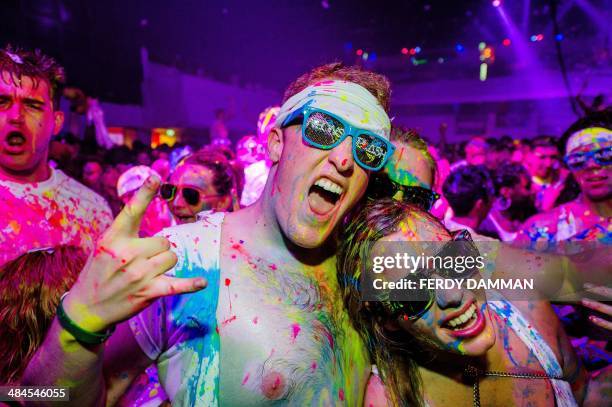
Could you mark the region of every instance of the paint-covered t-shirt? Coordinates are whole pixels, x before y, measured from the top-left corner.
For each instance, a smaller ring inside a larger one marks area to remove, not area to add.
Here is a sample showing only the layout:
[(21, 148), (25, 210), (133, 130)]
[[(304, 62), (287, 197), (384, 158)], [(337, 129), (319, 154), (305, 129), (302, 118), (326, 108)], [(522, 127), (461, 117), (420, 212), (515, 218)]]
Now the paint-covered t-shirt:
[(51, 175), (48, 180), (36, 183), (19, 183), (0, 180), (0, 264), (10, 261), (30, 250), (61, 245), (72, 245), (81, 247), (87, 252), (93, 250), (96, 239), (106, 230), (113, 220), (111, 211), (106, 201), (99, 195), (57, 169), (51, 168)]
[(205, 277), (208, 282), (206, 289), (193, 293), (165, 297), (158, 300), (128, 322), (136, 340), (146, 355), (157, 364), (160, 382), (173, 405), (186, 406), (213, 406), (218, 404), (219, 372), (219, 354), (220, 344), (216, 314), (219, 291), (219, 279), (220, 235), (223, 212), (201, 216), (197, 222), (178, 226), (166, 229), (158, 234), (169, 239), (172, 247), (178, 258), (178, 263), (167, 273), (179, 277)]

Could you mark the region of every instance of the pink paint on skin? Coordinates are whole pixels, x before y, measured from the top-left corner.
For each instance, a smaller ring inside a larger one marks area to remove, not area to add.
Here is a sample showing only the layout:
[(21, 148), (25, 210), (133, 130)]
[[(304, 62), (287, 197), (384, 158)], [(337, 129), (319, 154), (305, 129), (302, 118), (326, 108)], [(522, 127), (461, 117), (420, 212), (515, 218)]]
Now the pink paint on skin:
[[(230, 289), (231, 279), (227, 278), (225, 280), (225, 286), (227, 287), (229, 306), (229, 310), (230, 316), (233, 312), (232, 309), (233, 309), (232, 305)], [(235, 320), (235, 315), (234, 318)]]
[(276, 372), (271, 372), (265, 376), (262, 380), (262, 391), (265, 397), (269, 399), (277, 399), (282, 396), (284, 391), (285, 385), (285, 379), (280, 373)]
[(233, 322), (237, 319), (237, 317), (236, 315), (232, 315), (232, 316), (228, 318), (222, 322), (222, 325), (225, 326)]
[(327, 337), (329, 345), (332, 348), (330, 349), (334, 349), (334, 340), (330, 332), (325, 331), (324, 334)]
[(250, 373), (247, 372), (243, 379), (242, 383), (240, 383), (244, 386), (248, 381), (250, 376)]
[(301, 329), (300, 325), (296, 323), (291, 325), (292, 331), (292, 343), (294, 343), (299, 333), (300, 333)]
[(257, 316), (252, 319), (253, 324), (257, 324), (258, 322), (258, 317)]

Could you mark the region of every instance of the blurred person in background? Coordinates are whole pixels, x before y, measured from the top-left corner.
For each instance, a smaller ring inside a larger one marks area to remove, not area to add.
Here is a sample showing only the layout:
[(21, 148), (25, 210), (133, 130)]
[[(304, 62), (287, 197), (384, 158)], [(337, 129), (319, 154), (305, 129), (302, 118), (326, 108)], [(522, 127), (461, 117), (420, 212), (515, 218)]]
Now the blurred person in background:
[(465, 159), (456, 162), (451, 165), (451, 172), (458, 168), (462, 166), (469, 165), (484, 165), (486, 161), (486, 157), (488, 149), (488, 145), (484, 137), (479, 136), (475, 136), (470, 139), (465, 145), (464, 149)]
[(530, 147), (529, 152), (525, 158), (524, 163), (531, 176), (531, 190), (535, 197), (535, 202), (536, 208), (540, 211), (546, 211), (552, 208), (559, 194), (563, 188), (567, 171), (561, 165), (559, 148), (555, 139), (550, 136), (539, 136), (529, 142)]
[(489, 147), (486, 156), (486, 160), (485, 164), (488, 169), (492, 171), (496, 170), (502, 164), (510, 162), (513, 152), (513, 148), (512, 139), (508, 136), (503, 136), (499, 139), (487, 139), (487, 144)]
[(499, 166), (493, 175), (493, 179), (495, 186), (495, 200), (488, 215), (485, 220), (481, 223), (480, 227), (487, 235), (498, 236), (500, 240), (507, 242), (513, 241), (516, 237), (518, 231), (524, 222), (531, 216), (537, 213), (530, 190), (530, 176), (525, 167), (520, 164), (507, 162)]
[(257, 135), (255, 140), (250, 141), (252, 146), (248, 151), (251, 158), (252, 162), (248, 162), (242, 159), (240, 153), (240, 142), (238, 146), (238, 159), (243, 161), (245, 182), (244, 188), (241, 197), (240, 203), (243, 207), (251, 205), (260, 197), (267, 180), (271, 163), (267, 158), (265, 152), (267, 145), (267, 140), (270, 129), (274, 126), (280, 107), (278, 106), (273, 106), (265, 109), (259, 116), (257, 126)]
[(40, 52), (8, 48), (0, 50), (0, 214), (0, 248), (0, 264), (15, 258), (29, 250), (66, 244), (82, 247), (86, 252), (92, 250), (97, 239), (111, 223), (112, 216), (109, 206), (101, 196), (48, 164), (50, 139), (61, 131), (64, 116), (59, 107), (61, 88), (65, 81), (64, 70), (56, 61)]
[[(176, 224), (170, 211), (166, 201), (157, 196), (150, 203), (143, 217), (139, 233), (140, 237), (147, 237), (152, 236), (165, 228)], [(159, 174), (149, 167), (140, 165), (129, 169), (118, 178), (117, 185), (117, 195), (124, 205), (130, 201), (133, 195), (144, 183), (148, 177), (152, 176), (162, 180)]]
[(101, 194), (102, 188), (101, 181), (103, 173), (103, 167), (100, 161), (92, 158), (93, 159), (86, 159), (82, 171), (82, 177), (81, 177), (83, 184), (95, 191)]
[(444, 196), (453, 212), (451, 217), (443, 220), (444, 225), (451, 231), (467, 229), (475, 240), (490, 240), (499, 236), (485, 236), (486, 231), (481, 231), (480, 226), (483, 220), (487, 217), (495, 196), (495, 187), (488, 171), (485, 166), (464, 165), (451, 172), (445, 181), (442, 189)]
[(215, 110), (214, 115), (215, 115), (215, 119), (210, 127), (210, 133), (211, 145), (219, 146), (223, 146), (231, 148), (232, 143), (229, 137), (229, 131), (226, 124), (226, 113), (225, 109), (220, 108)]
[(170, 174), (170, 164), (169, 160), (162, 158), (158, 158), (152, 163), (151, 168), (157, 172), (160, 176), (162, 180), (162, 181), (166, 181), (168, 178)]
[(521, 232), (521, 240), (534, 242), (543, 241), (551, 244), (569, 239), (578, 240), (597, 240), (607, 244), (612, 243), (612, 229), (610, 222), (612, 215), (612, 159), (612, 107), (603, 111), (593, 113), (577, 121), (568, 128), (561, 139), (564, 146), (565, 156), (564, 160), (580, 188), (582, 192), (578, 198), (544, 213), (537, 214), (525, 222)]
[(366, 191), (366, 197), (372, 200), (390, 198), (414, 205), (428, 212), (433, 210), (439, 201), (440, 195), (433, 190), (438, 174), (436, 161), (431, 154), (428, 146), (415, 130), (399, 126), (392, 126), (390, 139), (395, 147), (395, 151), (383, 169), (373, 174)]
[(170, 177), (167, 183), (162, 184), (160, 188), (160, 196), (167, 201), (171, 212), (179, 224), (196, 222), (197, 214), (203, 211), (223, 212), (232, 211), (233, 207), (233, 202), (237, 201), (234, 172), (229, 162), (223, 155), (205, 150), (195, 153), (185, 158), (177, 167)]
[(101, 178), (101, 194), (107, 201), (112, 211), (113, 216), (116, 216), (120, 211), (123, 205), (117, 194), (117, 182), (121, 173), (114, 166), (110, 165), (105, 165), (105, 168)]

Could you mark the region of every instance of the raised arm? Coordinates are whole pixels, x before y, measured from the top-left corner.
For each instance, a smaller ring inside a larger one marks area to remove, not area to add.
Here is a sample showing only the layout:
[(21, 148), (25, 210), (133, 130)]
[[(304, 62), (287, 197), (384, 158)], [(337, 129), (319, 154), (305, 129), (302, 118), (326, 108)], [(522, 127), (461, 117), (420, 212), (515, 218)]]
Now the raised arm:
[[(162, 237), (138, 238), (138, 231), (141, 219), (147, 206), (156, 193), (160, 180), (149, 178), (100, 239), (75, 284), (63, 301), (63, 307), (68, 318), (82, 330), (93, 333), (103, 333), (141, 311), (159, 297), (197, 291), (206, 286), (204, 278), (177, 278), (164, 275), (177, 262), (176, 255), (170, 249), (170, 242)], [(106, 394), (103, 366), (117, 366), (120, 374), (123, 366), (132, 366), (126, 377), (141, 369), (140, 365), (150, 363), (139, 349), (126, 323), (120, 325), (105, 345), (87, 345), (80, 341), (55, 318), (47, 336), (25, 371), (22, 381), (23, 385), (53, 385), (70, 387), (70, 404), (80, 406), (101, 405), (105, 404)], [(110, 373), (108, 377), (116, 384), (123, 384)], [(118, 396), (114, 390), (113, 398)]]

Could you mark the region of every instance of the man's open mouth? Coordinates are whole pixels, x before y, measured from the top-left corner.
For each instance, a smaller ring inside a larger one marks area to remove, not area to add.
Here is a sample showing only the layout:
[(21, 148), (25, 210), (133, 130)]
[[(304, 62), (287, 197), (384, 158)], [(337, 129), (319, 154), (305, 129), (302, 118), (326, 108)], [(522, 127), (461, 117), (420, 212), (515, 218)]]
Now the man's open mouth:
[(27, 141), (25, 136), (21, 132), (17, 131), (13, 131), (9, 133), (8, 133), (5, 139), (8, 146), (15, 147), (23, 146), (26, 142)]
[(325, 215), (333, 210), (340, 199), (344, 191), (343, 187), (330, 179), (322, 177), (317, 180), (310, 188), (308, 194), (308, 202), (313, 212), (319, 215)]

